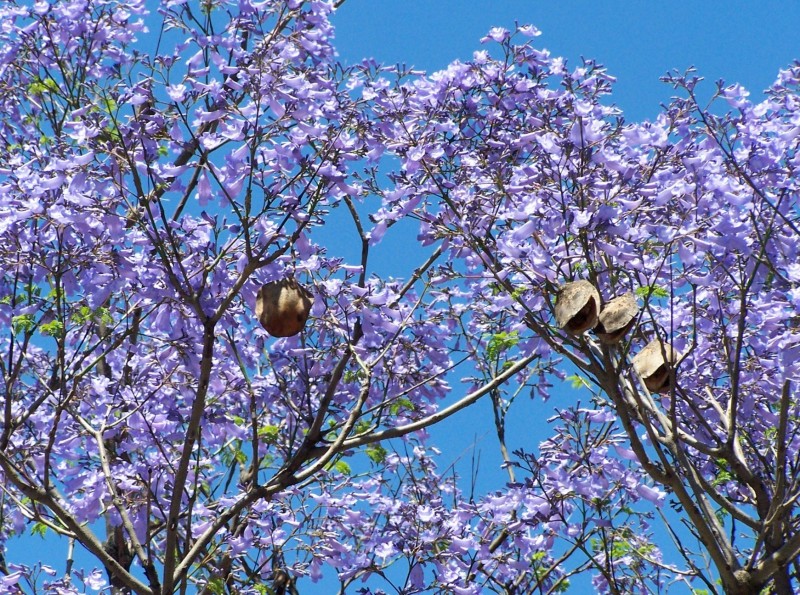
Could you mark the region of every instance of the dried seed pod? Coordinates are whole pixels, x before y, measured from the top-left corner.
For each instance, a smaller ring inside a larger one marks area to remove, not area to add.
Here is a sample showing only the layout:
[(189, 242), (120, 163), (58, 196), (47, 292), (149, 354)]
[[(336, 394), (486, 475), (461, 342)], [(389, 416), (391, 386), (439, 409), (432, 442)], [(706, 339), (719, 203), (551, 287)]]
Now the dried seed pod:
[(567, 283), (561, 287), (558, 293), (555, 309), (556, 321), (559, 327), (572, 334), (579, 335), (596, 326), (598, 319), (598, 313), (600, 309), (600, 296), (598, 291), (590, 282), (583, 280)]
[(632, 360), (634, 369), (640, 377), (649, 391), (653, 393), (663, 393), (668, 392), (672, 389), (671, 376), (670, 370), (678, 360), (678, 354), (669, 343), (664, 343), (656, 338), (646, 345)]
[(273, 337), (287, 337), (295, 335), (301, 331), (309, 315), (312, 304), (312, 297), (310, 293), (293, 279), (283, 279), (285, 280), (271, 282), (262, 286), (258, 292), (255, 307), (255, 313), (260, 323)]
[(598, 324), (595, 331), (600, 341), (605, 344), (614, 344), (621, 340), (634, 324), (638, 314), (639, 308), (633, 293), (626, 293), (611, 300), (604, 305), (599, 315)]

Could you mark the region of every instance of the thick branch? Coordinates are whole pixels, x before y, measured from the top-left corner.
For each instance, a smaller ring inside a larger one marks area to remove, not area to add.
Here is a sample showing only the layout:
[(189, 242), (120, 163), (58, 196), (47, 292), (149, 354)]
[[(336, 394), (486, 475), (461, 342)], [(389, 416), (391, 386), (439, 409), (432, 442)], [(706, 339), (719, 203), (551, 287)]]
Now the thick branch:
[(172, 593), (177, 577), (175, 571), (177, 556), (178, 522), (181, 515), (183, 500), (183, 495), (187, 480), (192, 456), (195, 446), (199, 442), (201, 421), (205, 410), (206, 398), (211, 376), (215, 338), (213, 324), (206, 324), (203, 336), (203, 348), (199, 381), (196, 395), (193, 403), (182, 454), (176, 471), (167, 525), (163, 588), (163, 593)]
[(0, 453), (0, 462), (5, 478), (13, 483), (25, 496), (49, 508), (64, 525), (68, 527), (83, 546), (87, 548), (106, 568), (110, 568), (128, 588), (140, 595), (157, 595), (146, 585), (138, 580), (129, 573), (111, 556), (106, 552), (102, 543), (84, 524), (78, 523), (75, 519), (59, 502), (55, 495), (43, 489), (32, 486), (22, 478), (4, 453)]

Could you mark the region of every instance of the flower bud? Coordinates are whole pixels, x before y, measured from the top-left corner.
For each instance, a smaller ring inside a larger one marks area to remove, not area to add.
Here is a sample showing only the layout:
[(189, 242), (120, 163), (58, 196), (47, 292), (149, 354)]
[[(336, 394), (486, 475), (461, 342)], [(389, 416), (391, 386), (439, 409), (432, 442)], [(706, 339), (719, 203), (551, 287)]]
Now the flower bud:
[(312, 297), (310, 293), (293, 279), (283, 279), (285, 280), (271, 282), (262, 286), (258, 292), (255, 307), (256, 316), (261, 324), (273, 337), (287, 337), (295, 335), (301, 331), (309, 315), (312, 304)]
[(558, 293), (555, 308), (555, 315), (558, 326), (572, 334), (579, 335), (595, 327), (598, 321), (598, 314), (600, 307), (600, 296), (598, 291), (590, 282), (583, 280), (569, 282), (562, 286)]

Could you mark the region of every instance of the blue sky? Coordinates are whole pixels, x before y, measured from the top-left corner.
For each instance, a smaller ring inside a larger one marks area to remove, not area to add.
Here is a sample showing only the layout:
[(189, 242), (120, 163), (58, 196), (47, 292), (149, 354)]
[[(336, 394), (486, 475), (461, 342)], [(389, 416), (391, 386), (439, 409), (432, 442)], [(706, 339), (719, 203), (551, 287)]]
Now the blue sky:
[(336, 45), (343, 61), (353, 63), (367, 56), (388, 64), (402, 63), (430, 71), (441, 69), (454, 59), (468, 60), (491, 25), (513, 29), (515, 22), (536, 25), (542, 32), (536, 43), (576, 65), (582, 56), (601, 61), (618, 80), (613, 101), (622, 108), (628, 121), (652, 119), (671, 94), (671, 89), (658, 79), (667, 71), (695, 66), (707, 81), (706, 90), (711, 92), (717, 79), (741, 83), (755, 95), (773, 82), (779, 69), (800, 57), (800, 2), (688, 0), (653, 2), (571, 0), (567, 1), (513, 0), (346, 0), (333, 19), (337, 30)]

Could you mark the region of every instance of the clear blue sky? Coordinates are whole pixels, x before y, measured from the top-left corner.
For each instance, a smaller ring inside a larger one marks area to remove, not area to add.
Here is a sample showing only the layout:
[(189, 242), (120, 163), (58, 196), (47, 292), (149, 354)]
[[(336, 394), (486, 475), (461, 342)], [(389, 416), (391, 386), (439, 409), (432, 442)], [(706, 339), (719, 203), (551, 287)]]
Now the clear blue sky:
[(343, 61), (353, 63), (367, 56), (388, 64), (402, 63), (430, 71), (441, 69), (454, 59), (468, 60), (473, 51), (480, 48), (479, 40), (493, 26), (514, 27), (514, 23), (533, 24), (543, 32), (536, 43), (576, 65), (581, 57), (590, 57), (606, 65), (610, 73), (618, 78), (614, 102), (623, 109), (628, 122), (654, 118), (660, 104), (670, 98), (670, 88), (657, 79), (667, 71), (695, 66), (708, 83), (709, 92), (718, 78), (741, 83), (755, 95), (774, 81), (777, 71), (800, 57), (800, 2), (691, 0), (652, 2), (570, 0), (566, 1), (514, 0), (346, 0), (333, 19), (337, 29), (336, 44)]

